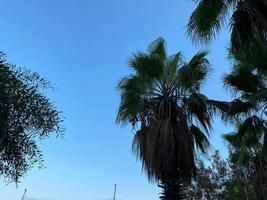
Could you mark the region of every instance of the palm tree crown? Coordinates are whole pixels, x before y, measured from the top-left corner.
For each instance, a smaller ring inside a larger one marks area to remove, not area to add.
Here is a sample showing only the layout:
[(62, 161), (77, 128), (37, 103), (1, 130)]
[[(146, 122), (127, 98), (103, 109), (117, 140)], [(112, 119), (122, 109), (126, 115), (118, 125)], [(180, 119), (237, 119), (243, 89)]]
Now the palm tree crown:
[(200, 93), (200, 88), (204, 83), (210, 71), (210, 64), (206, 58), (207, 52), (199, 52), (187, 63), (183, 61), (182, 53), (180, 52), (168, 57), (166, 50), (166, 45), (164, 39), (159, 38), (150, 45), (148, 49), (148, 53), (141, 52), (135, 53), (128, 63), (134, 72), (121, 80), (118, 86), (121, 93), (121, 101), (117, 117), (117, 123), (131, 123), (136, 131), (133, 143), (133, 150), (142, 162), (143, 168), (151, 181), (155, 180), (158, 181), (163, 179), (178, 178), (184, 182), (190, 182), (195, 172), (195, 163), (194, 156), (196, 147), (205, 152), (209, 143), (207, 137), (211, 127), (212, 114), (214, 110), (207, 97)]

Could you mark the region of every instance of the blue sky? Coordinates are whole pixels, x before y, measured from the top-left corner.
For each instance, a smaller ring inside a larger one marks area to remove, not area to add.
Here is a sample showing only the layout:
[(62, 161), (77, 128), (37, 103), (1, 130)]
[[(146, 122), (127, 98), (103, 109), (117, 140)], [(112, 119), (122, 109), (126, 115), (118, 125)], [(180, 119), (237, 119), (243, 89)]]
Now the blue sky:
[[(55, 84), (57, 89), (49, 94), (53, 102), (62, 111), (65, 118), (64, 125), (66, 129), (64, 140), (53, 137), (41, 143), (41, 148), (44, 152), (46, 169), (34, 168), (23, 178), (17, 189), (14, 184), (7, 185), (2, 179), (0, 186), (0, 199), (7, 200), (19, 200), (25, 187), (29, 189), (29, 195), (42, 199), (65, 200), (83, 200), (106, 199), (112, 197), (114, 183), (118, 183), (118, 197), (124, 200), (152, 200), (157, 199), (159, 190), (155, 184), (150, 184), (140, 170), (140, 164), (131, 153), (131, 143), (134, 134), (129, 127), (121, 127), (114, 124), (119, 101), (119, 94), (115, 87), (119, 79), (130, 72), (125, 61), (137, 50), (145, 50), (150, 43), (160, 36), (166, 38), (169, 54), (182, 50), (188, 59), (200, 49), (207, 49), (211, 51), (209, 58), (214, 69), (204, 91), (209, 97), (219, 99), (229, 99), (223, 89), (221, 80), (223, 74), (229, 70), (229, 64), (226, 59), (226, 49), (228, 42), (228, 34), (227, 30), (220, 34), (219, 38), (209, 47), (194, 46), (186, 36), (186, 23), (195, 5), (191, 1), (185, 0), (83, 0), (38, 0), (17, 1), (13, 0), (1, 0), (0, 22), (1, 26), (0, 38), (1, 50), (5, 52), (9, 61), (37, 72)], [(213, 149), (221, 149), (223, 155), (227, 154), (220, 135), (228, 130), (220, 121), (216, 120), (212, 138)]]

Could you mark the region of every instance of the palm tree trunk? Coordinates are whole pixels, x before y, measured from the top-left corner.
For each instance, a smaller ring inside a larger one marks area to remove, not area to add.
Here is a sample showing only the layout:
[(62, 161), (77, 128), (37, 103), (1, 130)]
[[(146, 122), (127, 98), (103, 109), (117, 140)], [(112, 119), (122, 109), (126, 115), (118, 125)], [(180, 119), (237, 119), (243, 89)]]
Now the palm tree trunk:
[(254, 178), (255, 178), (254, 185), (256, 191), (257, 197), (260, 200), (264, 200), (266, 199), (267, 191), (267, 180), (266, 182), (267, 176), (267, 171), (266, 164), (263, 159), (265, 159), (261, 157), (257, 157), (254, 162), (255, 167)]
[(181, 200), (185, 199), (185, 187), (182, 182), (178, 179), (162, 179), (159, 185), (158, 183), (158, 186), (163, 190), (161, 194), (160, 195), (160, 199), (163, 200)]

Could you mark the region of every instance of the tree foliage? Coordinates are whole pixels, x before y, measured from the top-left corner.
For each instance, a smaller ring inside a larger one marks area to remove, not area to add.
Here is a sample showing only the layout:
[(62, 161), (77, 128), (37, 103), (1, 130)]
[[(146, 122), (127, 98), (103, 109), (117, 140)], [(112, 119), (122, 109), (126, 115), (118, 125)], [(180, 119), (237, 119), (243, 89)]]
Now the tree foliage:
[(60, 125), (61, 120), (60, 113), (42, 92), (45, 89), (52, 88), (51, 84), (36, 73), (33, 73), (26, 69), (17, 67), (7, 62), (3, 53), (1, 53), (0, 56), (0, 133), (0, 174), (4, 176), (7, 180), (18, 182), (19, 178), (25, 174), (27, 170), (33, 166), (37, 162), (42, 162), (42, 154), (38, 147), (38, 140), (42, 140), (49, 136), (51, 132), (61, 133), (62, 129)]
[(199, 159), (198, 161), (197, 168), (197, 175), (195, 180), (192, 185), (187, 188), (188, 198), (188, 199), (201, 200), (203, 200), (224, 199), (225, 194), (224, 196), (226, 186), (232, 175), (230, 166), (228, 161), (222, 159), (219, 153), (219, 151), (215, 151), (215, 153), (205, 162)]
[[(199, 159), (198, 165), (197, 176), (193, 184), (187, 188), (187, 199), (198, 200), (211, 200), (215, 199), (230, 200), (264, 200), (266, 196), (266, 185), (262, 188), (257, 179), (257, 171), (254, 160), (256, 159), (255, 155), (250, 154), (246, 159), (245, 164), (242, 156), (243, 150), (234, 146), (229, 146), (229, 157), (226, 159), (222, 159), (218, 151), (215, 152), (211, 157), (208, 162), (204, 162)], [(266, 179), (266, 175), (264, 178), (261, 173), (261, 177)]]

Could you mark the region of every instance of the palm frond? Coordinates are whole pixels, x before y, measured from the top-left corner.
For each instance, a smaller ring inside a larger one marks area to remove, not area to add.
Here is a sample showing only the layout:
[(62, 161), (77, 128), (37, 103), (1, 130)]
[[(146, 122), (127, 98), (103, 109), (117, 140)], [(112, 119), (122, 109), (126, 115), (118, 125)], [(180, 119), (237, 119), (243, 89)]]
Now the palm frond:
[(240, 142), (239, 143), (235, 132), (231, 132), (233, 133), (230, 133), (222, 135), (222, 138), (232, 145), (232, 146), (237, 147), (239, 146), (237, 145), (241, 143)]
[[(257, 136), (258, 135), (254, 135), (248, 134), (245, 136), (241, 138), (240, 138), (236, 132), (231, 133), (225, 134), (223, 136), (223, 139), (227, 141), (230, 145), (236, 149), (240, 149), (238, 150), (249, 152), (247, 151), (253, 152), (254, 150), (254, 153), (256, 149), (258, 150), (258, 147), (261, 146), (263, 146), (260, 144), (259, 146), (259, 140)], [(261, 147), (259, 148), (260, 149)]]
[(210, 64), (206, 57), (208, 53), (209, 52), (203, 51), (201, 51), (196, 54), (193, 57), (190, 61), (182, 66), (178, 71), (178, 83), (180, 87), (187, 89), (191, 88), (195, 88), (198, 89), (205, 81), (209, 74), (211, 70)]
[(195, 144), (197, 148), (201, 150), (202, 153), (206, 153), (207, 149), (208, 148), (210, 144), (209, 145), (209, 141), (208, 139), (203, 131), (193, 124), (192, 126), (191, 124), (190, 131), (192, 135), (193, 135)]
[(121, 92), (121, 102), (119, 108), (119, 109), (116, 120), (117, 123), (127, 123), (128, 121), (132, 121), (133, 119), (137, 117), (137, 115), (141, 110), (142, 112), (142, 102), (141, 95), (145, 93), (146, 89), (146, 88), (144, 84), (140, 78), (136, 76), (128, 76), (130, 77), (123, 78), (120, 82), (118, 86), (118, 88)]
[(224, 84), (227, 89), (231, 89), (229, 90), (234, 93), (251, 92), (255, 92), (264, 86), (263, 82), (262, 81), (259, 76), (258, 76), (254, 73), (249, 68), (244, 66), (240, 64), (236, 64), (238, 65), (235, 65), (232, 71), (228, 74), (224, 76)]
[(132, 151), (136, 156), (136, 157), (140, 159), (142, 163), (142, 168), (146, 173), (150, 181), (154, 181), (154, 177), (150, 169), (151, 169), (152, 160), (153, 152), (153, 146), (150, 139), (151, 139), (149, 135), (149, 128), (145, 126), (142, 126), (141, 129), (136, 132), (133, 140), (132, 147)]
[(228, 7), (228, 6), (224, 0), (200, 0), (197, 7), (192, 14), (190, 18), (187, 26), (188, 28), (187, 32), (194, 42), (202, 42), (206, 43), (210, 41), (211, 39), (215, 38), (216, 34), (220, 31), (225, 22), (225, 19), (227, 15)]
[(168, 60), (167, 64), (168, 63), (166, 67), (166, 75), (168, 75), (168, 76), (176, 74), (177, 70), (177, 68), (183, 64), (183, 56), (182, 52), (179, 52), (175, 54), (169, 57), (168, 56), (167, 62)]
[(267, 96), (267, 88), (263, 87), (265, 88), (260, 88), (259, 90), (252, 93), (244, 93), (244, 94), (240, 96), (240, 98), (246, 100), (244, 101), (249, 101), (250, 103), (255, 105), (256, 108), (256, 106), (258, 107), (258, 111), (259, 111), (263, 110), (259, 108), (264, 108), (265, 106), (261, 103), (266, 104), (267, 100), (266, 98)]
[(230, 103), (225, 101), (221, 101), (208, 99), (207, 102), (209, 105), (209, 106), (213, 108), (214, 112), (216, 112), (220, 114), (220, 113), (224, 113), (229, 111), (230, 105)]
[(231, 104), (231, 102), (221, 101), (208, 99), (207, 102), (209, 106), (212, 110), (214, 114), (215, 114), (219, 117), (226, 123), (234, 123), (235, 119), (234, 119), (231, 117), (229, 117), (229, 112)]
[(244, 137), (249, 136), (251, 139), (251, 136), (257, 136), (255, 137), (260, 138), (263, 133), (264, 129), (263, 121), (258, 117), (258, 116), (254, 115), (252, 117), (248, 117), (248, 118), (244, 120), (244, 122), (239, 125), (236, 135), (240, 140)]
[(241, 51), (246, 52), (251, 47), (255, 44), (260, 44), (266, 47), (267, 43), (266, 37), (267, 31), (267, 5), (265, 1), (259, 0), (253, 1), (239, 1), (236, 8), (235, 12), (233, 14), (231, 21), (231, 27), (232, 31), (231, 36), (231, 49), (234, 53), (238, 53)]
[(148, 52), (151, 54), (155, 54), (159, 56), (163, 59), (166, 59), (167, 57), (166, 47), (166, 43), (164, 39), (160, 37), (150, 44), (148, 48)]
[(238, 51), (234, 51), (233, 48), (230, 48), (229, 51), (229, 58), (239, 63), (242, 63), (243, 66), (246, 66), (250, 68), (251, 69), (257, 69), (259, 73), (266, 74), (267, 72), (266, 63), (267, 47), (257, 42), (252, 43), (249, 47), (245, 47), (244, 50), (240, 50), (240, 47)]
[(253, 35), (254, 29), (252, 20), (252, 14), (249, 9), (244, 2), (239, 2), (237, 8), (233, 14), (231, 20), (231, 27), (232, 31), (231, 36), (231, 48), (233, 52), (237, 52), (242, 49), (245, 50), (248, 46), (250, 42), (254, 39), (254, 33)]
[(233, 100), (230, 104), (230, 108), (228, 112), (228, 115), (232, 117), (240, 117), (238, 116), (243, 115), (248, 116), (254, 109), (254, 111), (258, 108), (253, 103), (249, 101), (244, 101), (246, 102), (239, 100), (241, 99), (237, 99)]
[(133, 69), (134, 69), (137, 75), (145, 82), (149, 82), (153, 79), (160, 77), (162, 75), (164, 67), (164, 59), (161, 58), (158, 54), (154, 54), (148, 55), (144, 53), (140, 52), (136, 53), (135, 53), (131, 59), (129, 61), (129, 66)]
[(198, 121), (201, 125), (207, 132), (208, 133), (211, 127), (212, 116), (213, 114), (213, 109), (209, 107), (207, 102), (208, 98), (205, 95), (201, 94), (194, 93), (188, 97), (185, 102), (186, 107), (188, 112), (190, 116), (194, 116)]

